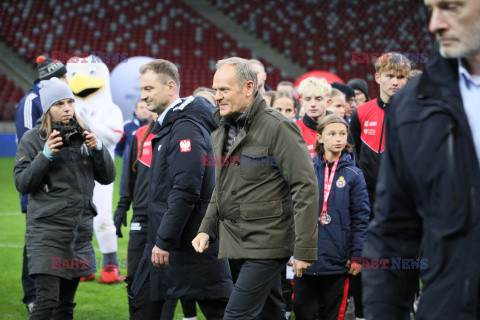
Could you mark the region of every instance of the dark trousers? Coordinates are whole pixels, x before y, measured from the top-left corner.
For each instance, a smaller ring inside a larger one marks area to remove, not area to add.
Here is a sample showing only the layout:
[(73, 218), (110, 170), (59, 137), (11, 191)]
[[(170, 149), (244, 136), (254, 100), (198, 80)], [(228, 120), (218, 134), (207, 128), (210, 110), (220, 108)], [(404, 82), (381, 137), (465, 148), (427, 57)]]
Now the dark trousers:
[(139, 292), (135, 295), (132, 294), (131, 303), (131, 308), (130, 319), (133, 320), (155, 319), (158, 320), (173, 320), (178, 299), (167, 300), (160, 303), (150, 301), (150, 278), (148, 275), (140, 288)]
[(300, 278), (294, 277), (294, 292), (293, 307), (296, 320), (343, 320), (345, 313), (348, 294), (349, 279), (346, 273), (339, 275), (315, 276), (308, 275), (304, 275)]
[[(127, 284), (127, 292), (129, 307), (130, 319), (141, 319), (139, 315), (144, 309), (149, 297), (148, 292), (143, 291), (134, 296), (130, 289), (136, 272), (143, 254), (143, 252), (147, 243), (147, 216), (137, 215), (133, 215), (131, 222), (131, 229), (129, 233), (129, 239), (127, 253), (127, 274), (125, 281)], [(137, 312), (137, 317), (133, 316)]]
[[(227, 304), (228, 299), (215, 299), (211, 300), (196, 300), (203, 314), (207, 320), (220, 320), (224, 319), (224, 311)], [(150, 302), (148, 306), (146, 311), (147, 315), (144, 319), (153, 320), (163, 319), (163, 316), (161, 319), (159, 316), (165, 309), (166, 305), (170, 300), (165, 301), (154, 301)]]
[(51, 275), (40, 274), (35, 276), (36, 293), (37, 299), (32, 313), (29, 318), (31, 320), (64, 320), (73, 319), (73, 310), (75, 306), (74, 299), (80, 278), (75, 278), (71, 280)]
[(282, 270), (286, 267), (287, 258), (282, 259), (255, 259), (243, 261), (235, 286), (225, 311), (225, 315), (224, 320), (239, 319), (243, 320), (256, 319), (270, 319), (274, 320), (285, 319), (285, 304), (282, 296), (280, 275)]
[(22, 278), (21, 277), (22, 283), (22, 285), (24, 293), (23, 303), (27, 304), (35, 301), (36, 297), (36, 295), (35, 280), (31, 277), (30, 278), (28, 267), (28, 260), (26, 246), (24, 246), (23, 255)]
[(355, 316), (359, 318), (365, 318), (364, 314), (362, 298), (362, 280), (361, 275), (356, 275), (358, 276), (350, 276), (350, 295), (354, 297)]
[(229, 259), (229, 265), (231, 273), (233, 284), (237, 283), (236, 282), (241, 269), (242, 263), (243, 265), (244, 260), (240, 259)]
[(181, 299), (181, 303), (183, 311), (184, 317), (185, 318), (195, 317), (197, 315), (196, 308), (196, 300), (194, 299)]

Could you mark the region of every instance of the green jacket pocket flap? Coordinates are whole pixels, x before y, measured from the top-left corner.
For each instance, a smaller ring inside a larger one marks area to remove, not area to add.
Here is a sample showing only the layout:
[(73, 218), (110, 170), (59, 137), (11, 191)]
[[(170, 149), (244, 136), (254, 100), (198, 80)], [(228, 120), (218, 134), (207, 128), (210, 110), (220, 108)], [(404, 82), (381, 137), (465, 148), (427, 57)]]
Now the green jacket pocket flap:
[(258, 203), (240, 204), (240, 215), (245, 221), (263, 219), (269, 218), (276, 217), (280, 216), (282, 214), (283, 210), (282, 202), (275, 200), (276, 201), (271, 201)]
[(246, 156), (251, 158), (255, 158), (264, 157), (268, 156), (268, 147), (258, 146), (247, 146), (242, 149), (242, 156)]

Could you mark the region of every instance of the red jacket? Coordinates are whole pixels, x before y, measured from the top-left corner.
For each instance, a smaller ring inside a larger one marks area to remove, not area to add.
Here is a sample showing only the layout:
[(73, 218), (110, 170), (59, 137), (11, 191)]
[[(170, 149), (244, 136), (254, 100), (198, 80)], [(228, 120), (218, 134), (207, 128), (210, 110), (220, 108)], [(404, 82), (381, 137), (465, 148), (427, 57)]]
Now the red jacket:
[(385, 121), (384, 123), (385, 108), (389, 105), (377, 98), (361, 105), (352, 113), (350, 125), (350, 132), (351, 136), (350, 141), (354, 143), (357, 159), (357, 165), (364, 173), (371, 204), (373, 207), (375, 190), (381, 153), (385, 150)]
[(314, 149), (315, 143), (316, 141), (317, 131), (313, 130), (309, 128), (304, 124), (303, 120), (300, 120), (295, 123), (299, 126), (303, 137), (307, 145), (308, 149), (309, 152), (312, 158), (315, 156)]

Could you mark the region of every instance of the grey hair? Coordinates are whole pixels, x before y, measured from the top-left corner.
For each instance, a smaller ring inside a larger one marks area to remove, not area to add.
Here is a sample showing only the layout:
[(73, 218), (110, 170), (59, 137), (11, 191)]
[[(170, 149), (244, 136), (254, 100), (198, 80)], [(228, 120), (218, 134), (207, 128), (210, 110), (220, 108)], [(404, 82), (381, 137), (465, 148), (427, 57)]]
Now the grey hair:
[(210, 95), (215, 99), (215, 90), (205, 87), (198, 87), (197, 90), (196, 88), (192, 94), (195, 98), (196, 97), (203, 93), (206, 93)]
[(237, 57), (231, 57), (223, 60), (219, 60), (216, 65), (216, 71), (223, 67), (227, 65), (233, 65), (236, 69), (236, 77), (240, 85), (244, 84), (248, 81), (252, 81), (254, 84), (254, 90), (253, 94), (256, 95), (258, 88), (258, 82), (256, 73), (254, 69), (251, 65), (249, 61), (245, 59)]
[(264, 73), (265, 71), (265, 67), (262, 62), (256, 59), (249, 59), (251, 60), (247, 60), (252, 64), (255, 64), (261, 67), (262, 69)]

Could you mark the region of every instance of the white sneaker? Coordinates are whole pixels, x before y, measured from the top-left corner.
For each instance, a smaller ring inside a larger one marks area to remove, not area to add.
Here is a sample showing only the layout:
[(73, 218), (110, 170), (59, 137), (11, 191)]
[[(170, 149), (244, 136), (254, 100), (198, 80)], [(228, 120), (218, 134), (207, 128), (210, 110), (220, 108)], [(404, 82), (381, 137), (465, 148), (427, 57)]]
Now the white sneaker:
[(35, 302), (31, 302), (27, 304), (26, 305), (27, 311), (29, 315), (33, 312), (33, 307), (34, 309)]

